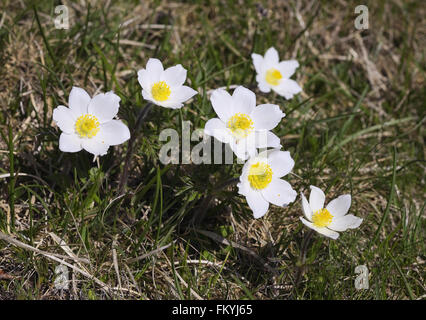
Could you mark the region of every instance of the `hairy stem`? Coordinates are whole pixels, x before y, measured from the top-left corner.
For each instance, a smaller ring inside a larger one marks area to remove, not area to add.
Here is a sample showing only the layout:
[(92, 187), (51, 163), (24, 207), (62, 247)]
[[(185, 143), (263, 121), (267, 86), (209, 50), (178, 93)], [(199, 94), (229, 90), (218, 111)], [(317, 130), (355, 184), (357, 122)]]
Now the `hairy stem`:
[(199, 224), (203, 221), (205, 217), (210, 203), (216, 193), (225, 188), (229, 186), (237, 184), (240, 179), (241, 178), (232, 178), (217, 186), (215, 187), (214, 187), (210, 195), (206, 196), (201, 203), (192, 220), (194, 224)]
[(314, 233), (314, 230), (310, 230), (305, 236), (303, 240), (301, 245), (301, 249), (300, 253), (299, 260), (300, 265), (298, 267), (295, 278), (295, 283), (296, 287), (298, 287), (305, 270), (306, 255), (310, 241)]
[(119, 184), (118, 191), (118, 196), (123, 195), (126, 187), (129, 175), (129, 169), (133, 154), (134, 144), (138, 136), (139, 131), (142, 124), (145, 119), (152, 108), (154, 104), (148, 103), (140, 112), (137, 119), (134, 127), (132, 130), (125, 159), (123, 171)]

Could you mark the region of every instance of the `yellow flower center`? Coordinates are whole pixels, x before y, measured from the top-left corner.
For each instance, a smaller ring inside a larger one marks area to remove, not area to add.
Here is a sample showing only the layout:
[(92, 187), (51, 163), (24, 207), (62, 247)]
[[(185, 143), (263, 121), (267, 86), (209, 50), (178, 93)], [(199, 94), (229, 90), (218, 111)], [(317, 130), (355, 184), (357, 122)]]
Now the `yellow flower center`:
[(79, 138), (92, 138), (97, 135), (100, 129), (100, 124), (98, 120), (95, 116), (88, 114), (84, 115), (83, 115), (78, 118), (75, 124), (75, 129), (76, 133), (81, 137)]
[(258, 162), (250, 166), (249, 170), (248, 179), (252, 188), (258, 190), (260, 190), (265, 188), (269, 185), (272, 180), (272, 174), (273, 174), (272, 170), (270, 166), (264, 162)]
[(267, 83), (274, 86), (278, 85), (282, 77), (281, 73), (276, 69), (274, 68), (270, 68), (272, 69), (267, 70), (266, 74), (265, 79)]
[(152, 86), (151, 92), (154, 99), (158, 101), (165, 101), (169, 99), (171, 93), (170, 86), (166, 84), (167, 83), (163, 81), (159, 81)]
[(241, 113), (236, 113), (235, 115), (230, 118), (227, 122), (227, 126), (231, 131), (234, 136), (238, 139), (246, 138), (253, 129), (253, 122), (249, 116), (245, 114)]
[(318, 227), (327, 227), (332, 221), (333, 216), (330, 213), (327, 209), (323, 208), (323, 209), (318, 210), (313, 214), (312, 219), (313, 224)]

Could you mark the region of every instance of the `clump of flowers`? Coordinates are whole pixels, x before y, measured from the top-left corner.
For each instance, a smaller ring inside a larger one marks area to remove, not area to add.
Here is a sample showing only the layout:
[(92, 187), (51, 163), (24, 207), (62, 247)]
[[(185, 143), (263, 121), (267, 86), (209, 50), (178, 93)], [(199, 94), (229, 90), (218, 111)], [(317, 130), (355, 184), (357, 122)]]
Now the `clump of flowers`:
[[(212, 106), (218, 117), (207, 121), (204, 131), (223, 143), (228, 144), (238, 158), (246, 161), (239, 178), (238, 193), (244, 196), (255, 218), (260, 218), (268, 212), (270, 204), (283, 207), (295, 201), (297, 194), (290, 184), (282, 178), (291, 172), (295, 163), (289, 151), (282, 151), (281, 139), (271, 132), (285, 116), (278, 105), (272, 104), (256, 105), (256, 94), (243, 86), (237, 86), (232, 95), (223, 89), (214, 90), (210, 98)], [(84, 149), (96, 156), (101, 156), (106, 154), (110, 146), (119, 145), (130, 138), (129, 128), (120, 120), (115, 119), (119, 109), (120, 98), (111, 91), (97, 95), (92, 98), (81, 88), (73, 87), (69, 97), (69, 107), (59, 106), (53, 110), (53, 119), (62, 131), (59, 140), (59, 149), (64, 152), (77, 152)], [(179, 109), (198, 92), (184, 84), (188, 73), (180, 64), (165, 69), (160, 60), (151, 57), (144, 68), (138, 71), (138, 80), (142, 88), (142, 97), (152, 103), (143, 111), (147, 113), (152, 104), (172, 109)], [(339, 232), (359, 227), (363, 220), (351, 214), (347, 214), (351, 204), (351, 196), (347, 194), (337, 197), (324, 208), (325, 196), (321, 189), (312, 185), (309, 201), (301, 193), (302, 205), (305, 218), (301, 217), (302, 223), (321, 234), (334, 239), (339, 238)], [(295, 60), (279, 61), (278, 51), (272, 47), (267, 50), (264, 56), (255, 53), (251, 55), (256, 73), (256, 79), (260, 91), (267, 93), (272, 90), (287, 99), (291, 99), (303, 89), (291, 77), (300, 64)]]

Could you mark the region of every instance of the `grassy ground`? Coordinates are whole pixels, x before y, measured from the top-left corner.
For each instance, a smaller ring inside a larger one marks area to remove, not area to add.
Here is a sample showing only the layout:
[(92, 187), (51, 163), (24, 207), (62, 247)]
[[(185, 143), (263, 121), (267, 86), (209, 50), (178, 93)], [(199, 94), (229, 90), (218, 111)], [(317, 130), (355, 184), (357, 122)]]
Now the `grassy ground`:
[[(57, 1), (33, 2), (4, 0), (0, 12), (0, 126), (2, 134), (0, 149), (0, 299), (176, 299), (425, 299), (425, 167), (424, 130), (425, 116), (424, 67), (425, 30), (422, 21), (425, 14), (421, 1), (367, 1), (369, 12), (369, 30), (359, 31), (354, 28), (356, 1), (141, 1), (62, 1), (70, 8), (70, 30), (56, 30), (53, 23)], [(239, 176), (242, 165), (162, 165), (158, 160), (160, 130), (167, 128), (181, 129), (181, 120), (191, 121), (193, 128), (203, 128), (206, 121), (215, 115), (209, 100), (208, 90), (236, 84), (254, 88), (259, 103), (278, 103), (287, 115), (274, 131), (297, 162), (293, 172), (288, 178), (295, 190), (307, 194), (311, 183), (327, 191), (327, 201), (342, 193), (352, 194), (351, 213), (364, 219), (360, 228), (342, 233), (336, 242), (314, 234), (302, 265), (300, 258), (302, 240), (309, 230), (300, 223), (301, 210), (300, 197), (286, 209), (275, 207), (264, 217), (256, 221), (234, 185), (212, 194), (213, 189), (228, 179)], [(128, 143), (114, 148), (96, 164), (88, 153), (64, 154), (58, 150), (59, 129), (52, 123), (52, 109), (61, 104), (66, 105), (72, 85), (83, 87), (91, 94), (113, 90), (121, 97), (120, 117), (133, 129), (138, 112), (145, 106), (136, 74), (150, 57), (158, 57), (167, 67), (180, 63), (188, 70), (188, 82), (201, 93), (180, 111), (154, 108), (136, 140), (125, 197), (116, 197)], [(273, 94), (262, 94), (255, 86), (255, 73), (250, 57), (252, 52), (263, 53), (271, 46), (276, 46), (282, 59), (297, 58), (301, 66), (294, 76), (304, 91), (289, 102)], [(70, 291), (55, 290), (54, 281), (58, 259), (70, 263)], [(370, 289), (358, 291), (354, 288), (355, 266), (366, 264), (370, 271)], [(201, 221), (193, 218), (205, 213)]]

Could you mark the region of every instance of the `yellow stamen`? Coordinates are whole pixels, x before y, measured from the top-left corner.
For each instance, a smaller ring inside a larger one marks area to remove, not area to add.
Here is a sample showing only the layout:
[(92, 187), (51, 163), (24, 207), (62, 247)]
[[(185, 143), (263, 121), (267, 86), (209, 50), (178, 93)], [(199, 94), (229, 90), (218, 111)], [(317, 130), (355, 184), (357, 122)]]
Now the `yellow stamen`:
[(88, 114), (84, 115), (83, 115), (78, 118), (75, 124), (75, 129), (76, 133), (81, 137), (79, 138), (92, 138), (97, 135), (100, 129), (100, 124), (98, 120), (95, 116)]
[(267, 70), (266, 74), (265, 79), (267, 83), (274, 86), (278, 85), (282, 77), (281, 72), (274, 68), (271, 69)]
[(272, 181), (272, 177), (273, 173), (271, 168), (267, 163), (263, 162), (258, 162), (250, 166), (249, 170), (248, 179), (252, 188), (258, 190), (260, 190), (266, 188), (270, 183)]
[(227, 126), (231, 131), (234, 136), (238, 139), (246, 138), (253, 129), (253, 122), (249, 116), (245, 114), (241, 113), (236, 113), (235, 115), (230, 118), (227, 122)]
[(171, 93), (170, 86), (166, 84), (167, 83), (163, 81), (159, 81), (152, 86), (151, 93), (154, 99), (158, 101), (165, 101), (169, 99)]
[(313, 214), (312, 219), (313, 224), (318, 227), (327, 227), (332, 221), (333, 216), (330, 213), (327, 209), (323, 208), (323, 209), (318, 210)]

